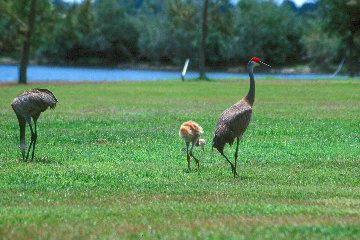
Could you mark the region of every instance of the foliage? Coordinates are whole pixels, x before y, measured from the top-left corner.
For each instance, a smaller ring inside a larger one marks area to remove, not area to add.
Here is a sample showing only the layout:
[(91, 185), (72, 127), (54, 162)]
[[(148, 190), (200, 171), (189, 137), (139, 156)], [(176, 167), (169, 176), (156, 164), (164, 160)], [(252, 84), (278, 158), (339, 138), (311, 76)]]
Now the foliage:
[(233, 44), (237, 47), (235, 53), (242, 53), (241, 59), (243, 62), (255, 55), (257, 55), (275, 66), (298, 62), (301, 60), (302, 46), (300, 45), (300, 41), (302, 34), (302, 29), (295, 16), (288, 8), (277, 7), (273, 2), (263, 1), (260, 2), (248, 0), (243, 0), (238, 5), (238, 12), (235, 27), (236, 40)]
[(341, 43), (340, 39), (333, 36), (330, 36), (326, 33), (322, 31), (321, 19), (315, 19), (307, 23), (308, 29), (308, 34), (305, 34), (302, 39), (306, 48), (306, 53), (305, 58), (310, 59), (314, 69), (321, 70), (333, 71), (333, 66), (339, 63), (344, 56), (338, 51), (341, 49)]
[[(39, 63), (72, 64), (109, 64), (146, 62), (151, 64), (182, 65), (186, 58), (191, 58), (191, 68), (199, 64), (199, 52), (201, 32), (201, 16), (203, 1), (197, 0), (138, 0), (134, 1), (116, 0), (86, 0), (79, 4), (71, 4), (58, 0), (51, 1), (39, 0), (42, 6), (37, 19), (36, 33), (34, 35), (32, 59)], [(231, 0), (209, 0), (208, 29), (206, 45), (206, 64), (212, 67), (226, 67), (245, 62), (252, 56), (258, 56), (276, 67), (311, 62), (320, 69), (332, 70), (345, 54), (349, 59), (345, 62), (353, 63), (347, 67), (352, 74), (358, 69), (359, 41), (359, 5), (357, 0), (342, 1), (338, 0), (324, 1), (317, 3), (308, 3), (299, 8), (290, 0), (286, 0), (280, 5), (270, 0), (241, 0), (235, 6)], [(0, 13), (6, 17), (0, 18), (0, 48), (2, 56), (14, 56), (20, 49), (21, 24), (14, 24), (16, 18), (24, 19), (27, 7), (24, 0), (14, 1), (0, 0)], [(4, 9), (10, 9), (10, 14), (4, 14)]]
[[(164, 11), (158, 11), (158, 8), (147, 8), (146, 5), (142, 11), (143, 15), (138, 24), (139, 33), (140, 33), (138, 46), (142, 58), (154, 61), (158, 61), (167, 63), (172, 62), (178, 64), (183, 62), (187, 57), (198, 57), (196, 51), (198, 44), (199, 31), (196, 30), (198, 26), (199, 18), (196, 7), (191, 1), (171, 0), (163, 4)], [(144, 21), (149, 24), (144, 25)]]
[(52, 39), (54, 40), (49, 42), (47, 47), (43, 49), (42, 54), (48, 58), (50, 62), (55, 62), (82, 64), (107, 64), (115, 62), (119, 62), (132, 61), (137, 50), (135, 49), (133, 43), (137, 41), (137, 32), (133, 25), (129, 20), (124, 8), (115, 0), (108, 1), (98, 0), (93, 3), (91, 0), (87, 0), (80, 4), (75, 4), (65, 7), (61, 5), (56, 5), (57, 10), (60, 14), (56, 27), (52, 29)]
[(7, 54), (11, 56), (18, 45), (18, 41), (16, 41), (18, 35), (17, 33), (17, 29), (15, 25), (10, 23), (12, 20), (8, 18), (2, 18), (4, 17), (0, 18), (0, 28), (1, 30), (6, 32), (6, 34), (0, 34), (0, 48), (2, 53), (0, 54)]
[(340, 55), (346, 56), (348, 71), (351, 76), (354, 76), (356, 72), (359, 72), (359, 66), (358, 59), (360, 55), (360, 46), (355, 42), (360, 42), (360, 0), (330, 0), (324, 1), (322, 0), (321, 3), (323, 19), (323, 26), (326, 31), (330, 34), (337, 36), (341, 42), (342, 47), (337, 50), (342, 54)]
[[(19, 51), (25, 31), (27, 30), (27, 21), (29, 9), (29, 1), (25, 0), (14, 1), (6, 0), (0, 0), (0, 30), (4, 33), (0, 35), (0, 47), (1, 51), (10, 52)], [(35, 49), (39, 48), (47, 41), (44, 39), (48, 37), (47, 32), (48, 30), (55, 22), (52, 17), (55, 13), (52, 5), (46, 0), (37, 0), (37, 10), (36, 25), (32, 43)]]
[[(246, 61), (249, 57), (254, 55), (265, 56), (278, 56), (270, 62), (277, 64), (292, 63), (300, 60), (296, 54), (301, 54), (302, 50), (300, 43), (301, 33), (300, 25), (296, 23), (295, 15), (287, 9), (283, 8), (278, 8), (275, 4), (267, 2), (242, 1), (237, 7), (232, 6), (228, 1), (210, 1), (210, 9), (208, 23), (208, 34), (206, 52), (208, 64), (215, 66), (238, 63)], [(152, 15), (148, 15), (147, 25), (140, 24), (145, 30), (140, 29), (139, 49), (143, 56), (150, 56), (146, 59), (178, 63), (182, 63), (184, 59), (189, 57), (196, 62), (198, 61), (198, 51), (200, 35), (200, 14), (202, 4), (196, 4), (196, 2), (188, 1), (173, 0), (166, 3), (164, 13), (159, 13)], [(265, 29), (262, 31), (255, 31), (253, 26), (257, 26), (257, 29)], [(265, 8), (261, 14), (257, 13)], [(156, 28), (160, 25), (163, 28)]]
[(137, 52), (136, 46), (134, 43), (138, 38), (138, 33), (131, 21), (129, 21), (124, 8), (114, 0), (107, 1), (101, 0), (97, 0), (95, 4), (96, 23), (97, 29), (96, 35), (97, 39), (96, 44), (97, 49), (105, 53), (108, 59), (113, 62), (119, 62), (134, 61), (134, 56)]
[[(233, 179), (228, 163), (216, 152), (211, 152), (211, 141), (216, 122), (221, 112), (244, 95), (248, 88), (248, 79), (233, 81), (192, 82), (164, 81), (103, 83), (97, 84), (33, 85), (52, 89), (59, 101), (55, 110), (48, 110), (42, 114), (38, 122), (38, 144), (34, 162), (25, 163), (20, 161), (19, 132), (16, 117), (9, 104), (14, 96), (23, 90), (25, 86), (1, 86), (0, 114), (2, 121), (0, 132), (0, 230), (3, 239), (56, 239), (60, 238), (73, 239), (165, 238), (208, 239), (288, 239), (356, 239), (360, 238), (359, 146), (360, 128), (359, 81), (346, 79), (318, 80), (289, 80), (257, 79), (257, 94), (252, 121), (240, 144), (239, 160), (239, 178)], [(192, 170), (188, 173), (185, 152), (180, 150), (185, 145), (178, 135), (179, 124), (190, 119), (199, 122), (205, 130), (203, 136), (207, 141), (205, 152), (195, 149), (194, 154), (200, 158), (200, 170), (196, 169), (192, 160)], [(226, 147), (226, 154), (233, 159), (234, 148)]]
[[(44, 35), (44, 31), (43, 27), (47, 26), (46, 22), (48, 15), (51, 11), (49, 2), (45, 0), (38, 0), (25, 1), (21, 0), (17, 1), (10, 1), (4, 0), (0, 2), (0, 14), (6, 17), (2, 22), (4, 28), (10, 28), (10, 37), (15, 37), (16, 41), (15, 41), (8, 36), (4, 38), (0, 38), (0, 45), (7, 45), (7, 42), (15, 42), (5, 51), (9, 51), (12, 47), (21, 49), (19, 52), (20, 57), (19, 70), (19, 78), (18, 83), (23, 84), (27, 84), (27, 66), (29, 62), (31, 46), (32, 47), (37, 45), (33, 43), (33, 36), (40, 36), (39, 39)], [(40, 28), (36, 32), (36, 25)], [(1, 43), (3, 41), (6, 43)]]
[(206, 47), (207, 53), (207, 60), (209, 64), (214, 66), (218, 65), (222, 65), (229, 64), (233, 60), (229, 57), (234, 53), (231, 53), (232, 49), (231, 48), (232, 40), (234, 37), (234, 29), (233, 27), (235, 23), (235, 15), (236, 11), (229, 1), (220, 0), (218, 1), (210, 1), (210, 8), (208, 24), (208, 34)]

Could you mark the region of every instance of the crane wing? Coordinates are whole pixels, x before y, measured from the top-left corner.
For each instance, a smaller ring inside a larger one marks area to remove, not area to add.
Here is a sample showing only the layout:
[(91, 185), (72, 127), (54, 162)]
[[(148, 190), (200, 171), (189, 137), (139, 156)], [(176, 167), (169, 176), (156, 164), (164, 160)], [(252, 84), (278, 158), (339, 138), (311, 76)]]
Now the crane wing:
[(46, 89), (39, 89), (35, 88), (35, 89), (26, 90), (20, 94), (13, 100), (12, 105), (12, 106), (16, 112), (20, 113), (23, 115), (28, 115), (32, 116), (37, 115), (41, 112), (45, 111), (48, 107), (53, 108), (56, 106), (57, 100), (53, 94), (52, 93), (52, 92)]
[(250, 105), (236, 104), (229, 108), (224, 111), (221, 116), (219, 122), (220, 123), (224, 124), (233, 132), (234, 136), (239, 136), (243, 134), (248, 126), (250, 122), (252, 113), (252, 109)]

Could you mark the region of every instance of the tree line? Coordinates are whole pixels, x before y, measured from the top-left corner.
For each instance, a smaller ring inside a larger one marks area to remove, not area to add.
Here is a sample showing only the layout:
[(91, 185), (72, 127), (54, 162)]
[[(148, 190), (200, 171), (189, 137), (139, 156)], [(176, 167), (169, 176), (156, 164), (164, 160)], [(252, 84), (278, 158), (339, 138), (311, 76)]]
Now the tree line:
[[(26, 56), (40, 64), (95, 65), (106, 65), (146, 63), (164, 65), (180, 65), (189, 57), (195, 65), (203, 61), (209, 68), (238, 66), (254, 55), (261, 57), (273, 66), (289, 66), (310, 63), (315, 70), (324, 71), (334, 70), (341, 59), (345, 59), (345, 70), (352, 76), (359, 72), (360, 44), (360, 0), (320, 0), (315, 3), (308, 3), (299, 8), (290, 0), (286, 0), (280, 5), (270, 0), (240, 0), (235, 4), (228, 0), (85, 0), (78, 4), (71, 4), (61, 0), (0, 0), (0, 57), (9, 56), (27, 62)], [(201, 61), (201, 45), (204, 49), (204, 59)], [(206, 13), (206, 18), (204, 23), (204, 13)], [(25, 49), (30, 44), (31, 48)]]

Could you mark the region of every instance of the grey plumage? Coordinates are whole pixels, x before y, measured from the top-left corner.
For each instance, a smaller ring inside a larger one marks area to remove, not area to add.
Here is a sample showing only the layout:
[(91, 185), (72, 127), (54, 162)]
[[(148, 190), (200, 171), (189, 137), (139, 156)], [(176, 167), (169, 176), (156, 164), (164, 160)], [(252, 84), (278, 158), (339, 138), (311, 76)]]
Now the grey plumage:
[(241, 136), (245, 131), (250, 122), (252, 111), (252, 106), (244, 99), (241, 100), (229, 108), (224, 111), (221, 115), (216, 127), (215, 134), (214, 142), (213, 146), (222, 151), (226, 143), (232, 145), (236, 137)]
[[(237, 174), (236, 169), (237, 163), (239, 142), (247, 128), (250, 122), (252, 113), (252, 108), (255, 98), (255, 82), (253, 72), (254, 67), (262, 64), (268, 66), (270, 66), (262, 62), (257, 58), (253, 58), (248, 62), (247, 68), (250, 78), (250, 85), (249, 90), (247, 95), (239, 101), (224, 111), (221, 115), (218, 121), (215, 132), (212, 146), (217, 149), (220, 153), (227, 161), (231, 166), (232, 173), (234, 174), (234, 178)], [(224, 146), (228, 143), (231, 147), (236, 138), (237, 143), (234, 159), (235, 157), (235, 164), (232, 163), (224, 153)]]
[[(41, 113), (45, 111), (49, 107), (52, 109), (54, 109), (58, 101), (52, 92), (48, 89), (34, 88), (25, 91), (16, 96), (11, 104), (12, 107), (17, 117), (20, 129), (20, 147), (22, 155), (23, 160), (28, 160), (29, 154), (32, 146), (32, 161), (34, 157), (34, 155), (37, 136), (37, 126), (36, 128), (37, 121)], [(27, 154), (25, 159), (25, 152), (26, 148), (25, 139), (25, 131), (26, 123), (28, 123), (31, 133), (31, 140)], [(32, 128), (31, 117), (33, 120), (35, 129)]]

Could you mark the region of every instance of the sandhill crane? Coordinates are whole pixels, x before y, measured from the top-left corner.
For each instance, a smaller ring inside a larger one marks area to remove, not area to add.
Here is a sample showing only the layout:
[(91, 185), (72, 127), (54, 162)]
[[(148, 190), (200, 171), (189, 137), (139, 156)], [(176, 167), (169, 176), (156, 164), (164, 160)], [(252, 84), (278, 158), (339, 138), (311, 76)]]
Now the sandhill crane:
[[(22, 155), (23, 161), (28, 160), (29, 154), (32, 146), (32, 156), (31, 161), (34, 157), (35, 148), (37, 137), (37, 121), (41, 113), (45, 111), (49, 107), (52, 109), (54, 109), (58, 101), (52, 92), (48, 89), (34, 88), (25, 91), (16, 96), (11, 104), (12, 107), (17, 117), (20, 129), (20, 148)], [(25, 142), (25, 131), (26, 123), (28, 123), (30, 128), (31, 134), (31, 141), (25, 158), (26, 143)], [(31, 122), (31, 117), (33, 120), (35, 129), (34, 131)]]
[[(247, 95), (238, 102), (233, 105), (224, 111), (221, 115), (218, 121), (213, 140), (212, 147), (217, 149), (220, 153), (227, 161), (231, 166), (232, 173), (233, 173), (235, 178), (237, 174), (236, 169), (236, 164), (238, 156), (238, 152), (239, 142), (247, 128), (250, 122), (252, 113), (252, 107), (254, 102), (255, 96), (255, 83), (253, 71), (254, 67), (258, 66), (263, 65), (270, 67), (270, 66), (264, 63), (257, 57), (253, 57), (247, 64), (247, 70), (249, 74), (250, 78), (250, 86)], [(226, 143), (229, 143), (230, 147), (233, 143), (236, 137), (237, 144), (235, 154), (235, 165), (228, 159), (224, 153), (224, 148)]]
[[(203, 131), (202, 127), (197, 123), (193, 121), (187, 121), (180, 125), (179, 136), (184, 139), (186, 146), (188, 168), (190, 171), (190, 156), (194, 158), (196, 162), (198, 169), (199, 167), (199, 160), (194, 156), (192, 151), (194, 147), (195, 146), (199, 146), (204, 150), (205, 141), (204, 139), (200, 139), (200, 134), (204, 132)], [(190, 150), (189, 152), (189, 146), (190, 142), (192, 144)]]

